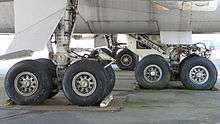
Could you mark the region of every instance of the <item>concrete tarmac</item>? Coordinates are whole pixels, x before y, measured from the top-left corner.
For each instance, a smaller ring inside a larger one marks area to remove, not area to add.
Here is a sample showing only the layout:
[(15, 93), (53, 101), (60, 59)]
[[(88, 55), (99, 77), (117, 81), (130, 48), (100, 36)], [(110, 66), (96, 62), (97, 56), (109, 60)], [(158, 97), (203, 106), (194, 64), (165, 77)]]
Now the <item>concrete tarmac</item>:
[[(199, 91), (185, 90), (181, 83), (177, 82), (170, 82), (168, 89), (160, 90), (134, 90), (136, 87), (136, 82), (134, 77), (133, 72), (123, 72), (119, 71), (121, 72), (117, 72), (117, 80), (114, 93), (119, 94), (126, 96), (127, 100), (123, 105), (121, 110), (116, 112), (108, 111), (103, 112), (75, 110), (71, 111), (67, 110), (58, 111), (54, 110), (36, 110), (30, 109), (22, 110), (15, 107), (11, 109), (9, 108), (0, 107), (0, 124), (58, 124), (62, 123), (67, 124), (149, 124), (178, 124), (176, 123), (185, 124), (220, 124), (220, 91)], [(65, 99), (62, 94), (52, 99), (59, 102), (59, 98)]]

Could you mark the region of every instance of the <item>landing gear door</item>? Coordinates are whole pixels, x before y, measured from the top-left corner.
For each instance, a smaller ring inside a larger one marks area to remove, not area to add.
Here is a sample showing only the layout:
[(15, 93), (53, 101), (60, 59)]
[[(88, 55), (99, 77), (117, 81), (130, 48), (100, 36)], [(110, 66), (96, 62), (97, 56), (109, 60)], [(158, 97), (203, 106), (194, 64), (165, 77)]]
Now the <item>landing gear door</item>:
[(15, 15), (15, 36), (6, 53), (13, 53), (15, 52), (24, 50), (37, 51), (44, 49), (51, 36), (60, 20), (63, 16), (65, 8), (66, 5), (65, 0), (16, 0), (14, 1)]

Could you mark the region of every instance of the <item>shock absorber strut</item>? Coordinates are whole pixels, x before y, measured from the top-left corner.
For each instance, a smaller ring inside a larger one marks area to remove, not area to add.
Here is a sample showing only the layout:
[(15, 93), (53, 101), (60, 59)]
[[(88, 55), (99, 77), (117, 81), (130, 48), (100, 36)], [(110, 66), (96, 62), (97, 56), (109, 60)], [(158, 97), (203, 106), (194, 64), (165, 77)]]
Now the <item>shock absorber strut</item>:
[(71, 39), (71, 35), (74, 29), (76, 20), (78, 4), (79, 1), (77, 0), (67, 0), (66, 2), (67, 4), (65, 12), (63, 17), (57, 27), (55, 31), (55, 39), (57, 44), (56, 45), (56, 52), (54, 58), (57, 64), (57, 70), (58, 80), (61, 81), (65, 70), (67, 66), (70, 62), (69, 56), (69, 52), (68, 54), (70, 47), (69, 49)]

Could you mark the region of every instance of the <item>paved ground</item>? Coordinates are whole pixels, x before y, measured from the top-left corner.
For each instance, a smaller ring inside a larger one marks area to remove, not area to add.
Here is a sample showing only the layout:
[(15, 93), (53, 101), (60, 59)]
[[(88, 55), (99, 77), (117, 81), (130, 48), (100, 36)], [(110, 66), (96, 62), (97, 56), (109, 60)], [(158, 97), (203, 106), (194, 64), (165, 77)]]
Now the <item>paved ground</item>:
[[(0, 108), (0, 124), (45, 124), (49, 123), (58, 124), (62, 123), (69, 124), (112, 124), (116, 123), (125, 124), (139, 124), (154, 123), (174, 124), (178, 123), (183, 124), (187, 123), (190, 124), (220, 124), (220, 91), (194, 91), (184, 90), (181, 84), (174, 82), (170, 83), (172, 88), (163, 90), (133, 90), (135, 86), (135, 82), (134, 77), (132, 73), (124, 72), (118, 72), (117, 75), (117, 83), (115, 89), (115, 93), (120, 93), (128, 98), (121, 111), (113, 112), (109, 111), (105, 112), (94, 112), (88, 111), (72, 110), (68, 107), (66, 111), (64, 110), (60, 111), (54, 111), (48, 110), (46, 111), (29, 109), (23, 110), (19, 110), (19, 107), (15, 108)], [(52, 100), (58, 101), (61, 98), (65, 99), (62, 94)]]

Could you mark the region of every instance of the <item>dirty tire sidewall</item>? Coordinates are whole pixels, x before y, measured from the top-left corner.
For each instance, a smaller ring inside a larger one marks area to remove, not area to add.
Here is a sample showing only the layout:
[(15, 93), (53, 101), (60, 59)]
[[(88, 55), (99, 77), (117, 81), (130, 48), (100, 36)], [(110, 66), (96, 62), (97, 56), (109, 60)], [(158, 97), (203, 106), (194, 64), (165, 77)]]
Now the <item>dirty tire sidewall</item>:
[[(45, 58), (42, 58), (35, 60), (43, 64), (44, 66), (44, 68), (46, 68), (48, 75), (50, 79), (50, 81), (53, 87), (53, 89), (50, 94), (48, 98), (49, 99), (50, 99), (57, 95), (59, 92), (57, 89), (58, 89), (58, 85), (54, 83), (57, 78), (56, 71), (56, 65), (50, 60)], [(54, 91), (55, 89), (55, 93)]]
[[(208, 90), (212, 89), (217, 81), (217, 70), (215, 66), (209, 59), (197, 56), (196, 56), (189, 59), (182, 64), (182, 69), (180, 71), (180, 77), (183, 84), (187, 89), (198, 90)], [(208, 80), (205, 83), (201, 84), (197, 84), (191, 81), (189, 74), (190, 74), (190, 70), (196, 66), (200, 66), (204, 67), (208, 70), (209, 74)]]
[[(49, 78), (45, 69), (42, 64), (36, 61), (32, 60), (24, 60), (26, 61), (22, 61), (16, 64), (12, 67), (11, 67), (6, 75), (5, 82), (5, 89), (7, 94), (9, 98), (17, 104), (22, 105), (26, 105), (39, 104), (46, 100), (48, 97), (52, 88), (52, 86), (50, 82), (49, 83)], [(23, 96), (17, 93), (14, 86), (14, 81), (17, 75), (22, 72), (30, 72), (34, 74), (37, 78), (38, 82), (38, 88), (36, 92), (33, 95), (29, 96)]]
[[(170, 74), (170, 69), (168, 64), (163, 57), (162, 57), (158, 55), (151, 55), (144, 57), (139, 63), (135, 71), (135, 76), (139, 86), (144, 89), (161, 89), (167, 86), (167, 85), (170, 80), (171, 72)], [(149, 66), (150, 65), (156, 65), (161, 68), (162, 72), (162, 76), (159, 81), (152, 83), (147, 81), (144, 76), (144, 72), (145, 68)]]
[[(116, 79), (115, 72), (111, 65), (109, 66), (105, 69), (106, 71), (105, 70), (105, 75), (108, 81), (107, 86), (106, 93), (105, 91), (104, 97), (109, 96), (112, 91), (115, 85)], [(105, 61), (104, 61), (100, 63), (104, 66), (105, 66), (111, 62)]]
[[(125, 49), (123, 50), (117, 54), (115, 58), (116, 58), (116, 63), (118, 67), (122, 70), (133, 71), (135, 69), (138, 59), (137, 55), (136, 55), (131, 51), (129, 49)], [(121, 61), (122, 56), (126, 54), (129, 55), (130, 55), (132, 59), (132, 63), (128, 66), (123, 65)]]
[[(104, 99), (103, 95), (105, 91), (107, 85), (107, 81), (104, 73), (104, 69), (103, 66), (98, 63), (98, 62), (90, 60), (81, 60), (74, 63), (66, 70), (63, 81), (63, 90), (65, 95), (70, 102), (75, 105), (84, 106), (92, 106), (100, 104), (103, 99)], [(74, 92), (74, 91), (72, 87), (72, 81), (74, 77), (75, 76), (81, 72), (88, 72), (93, 75), (96, 79), (97, 87), (96, 85), (96, 90), (91, 95), (86, 97), (80, 96)]]
[(56, 72), (56, 65), (50, 60), (45, 58), (42, 58), (35, 60), (45, 65), (46, 66), (47, 66), (49, 72), (52, 76), (53, 77), (57, 78), (55, 77), (57, 77)]

